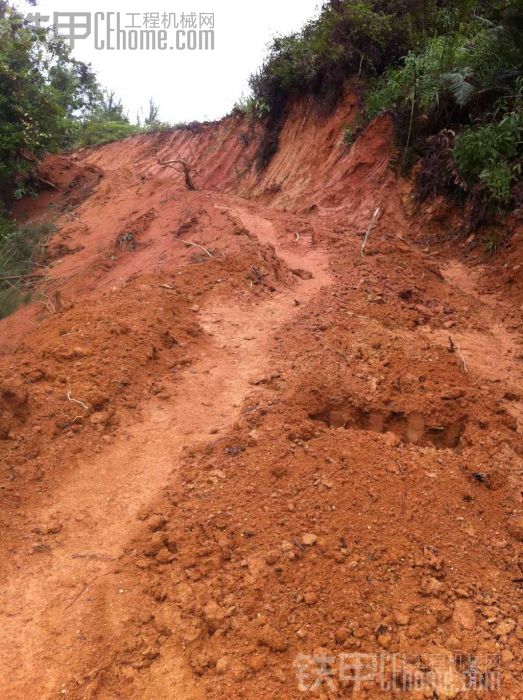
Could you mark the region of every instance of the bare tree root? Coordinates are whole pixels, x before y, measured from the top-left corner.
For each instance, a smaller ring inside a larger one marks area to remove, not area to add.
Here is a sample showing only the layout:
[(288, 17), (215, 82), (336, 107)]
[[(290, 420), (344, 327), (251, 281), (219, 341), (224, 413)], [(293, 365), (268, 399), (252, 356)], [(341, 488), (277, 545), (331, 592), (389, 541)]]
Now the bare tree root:
[[(162, 161), (157, 158), (158, 164), (164, 166), (176, 165), (178, 164), (182, 166), (185, 182), (186, 188), (191, 191), (196, 191), (196, 187), (191, 177), (191, 169), (190, 168), (186, 161), (179, 159), (175, 159), (166, 161)], [(179, 170), (176, 172), (180, 172)]]

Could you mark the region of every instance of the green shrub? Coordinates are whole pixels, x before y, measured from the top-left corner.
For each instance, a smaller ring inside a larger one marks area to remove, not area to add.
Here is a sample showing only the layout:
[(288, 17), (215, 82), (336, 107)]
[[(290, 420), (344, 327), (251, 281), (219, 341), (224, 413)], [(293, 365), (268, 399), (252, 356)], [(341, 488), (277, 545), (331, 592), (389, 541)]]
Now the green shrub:
[(507, 203), (510, 198), (511, 187), (515, 179), (521, 175), (515, 159), (521, 152), (523, 133), (523, 114), (519, 111), (506, 114), (499, 122), (465, 128), (455, 139), (453, 151), (453, 157), (460, 173), (469, 186), (478, 181), (483, 182), (488, 188), (493, 199), (501, 203)]
[(233, 114), (241, 114), (250, 120), (259, 120), (268, 114), (268, 106), (264, 101), (251, 95), (251, 96), (241, 98), (235, 103), (231, 112)]
[[(509, 203), (513, 184), (520, 176), (522, 84), (520, 77), (522, 60), (521, 44), (514, 17), (500, 14), (494, 22), (483, 6), (469, 17), (442, 21), (443, 33), (427, 39), (421, 49), (410, 51), (399, 65), (388, 68), (367, 94), (365, 102), (367, 119), (384, 110), (391, 110), (394, 115), (396, 151), (401, 155), (401, 167), (406, 172), (416, 156), (422, 156), (422, 171), (416, 176), (418, 200), (422, 200), (429, 194), (451, 194), (455, 189), (475, 200), (497, 205)], [(438, 154), (434, 137), (439, 134), (450, 148)], [(489, 206), (474, 207), (486, 216)], [(474, 218), (474, 226), (481, 224), (482, 216)]]
[[(309, 22), (301, 32), (274, 39), (267, 59), (261, 69), (250, 78), (250, 85), (254, 98), (268, 116), (265, 135), (259, 148), (257, 161), (259, 169), (265, 168), (278, 147), (278, 141), (286, 105), (293, 96), (317, 95), (326, 109), (332, 108), (341, 96), (348, 78), (357, 76), (361, 79), (380, 74), (387, 66), (395, 64), (412, 46), (421, 21), (414, 0), (340, 0), (324, 5), (319, 17)], [(425, 20), (429, 20), (436, 2), (429, 0), (425, 5)]]
[(78, 134), (75, 140), (75, 147), (93, 146), (120, 140), (143, 132), (141, 127), (129, 123), (118, 121), (99, 121), (95, 120), (86, 123), (79, 128)]

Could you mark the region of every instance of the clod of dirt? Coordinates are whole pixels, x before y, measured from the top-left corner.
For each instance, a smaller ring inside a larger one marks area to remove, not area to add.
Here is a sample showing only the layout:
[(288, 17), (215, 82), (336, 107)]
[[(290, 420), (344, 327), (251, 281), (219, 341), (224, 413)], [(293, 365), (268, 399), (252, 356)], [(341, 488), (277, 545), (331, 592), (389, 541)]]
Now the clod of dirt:
[(507, 525), (507, 529), (510, 534), (518, 541), (523, 542), (523, 516), (517, 516), (508, 520)]

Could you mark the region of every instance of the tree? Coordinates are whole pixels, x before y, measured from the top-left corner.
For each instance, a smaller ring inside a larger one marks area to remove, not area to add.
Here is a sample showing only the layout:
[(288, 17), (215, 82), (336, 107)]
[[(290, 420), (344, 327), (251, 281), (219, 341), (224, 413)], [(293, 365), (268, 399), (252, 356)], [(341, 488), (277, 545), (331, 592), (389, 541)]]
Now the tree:
[(75, 120), (80, 115), (89, 111), (99, 98), (99, 88), (94, 74), (89, 66), (72, 58), (68, 48), (60, 37), (52, 30), (37, 27), (24, 19), (6, 0), (0, 0), (0, 199), (9, 200), (16, 183), (28, 176), (44, 153), (58, 149), (71, 143), (74, 136)]

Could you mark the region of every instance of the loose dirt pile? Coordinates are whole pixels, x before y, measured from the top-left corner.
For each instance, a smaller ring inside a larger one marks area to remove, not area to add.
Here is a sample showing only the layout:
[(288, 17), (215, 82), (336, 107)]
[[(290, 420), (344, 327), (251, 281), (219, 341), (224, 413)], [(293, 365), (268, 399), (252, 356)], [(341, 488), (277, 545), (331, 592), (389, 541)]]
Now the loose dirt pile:
[[(276, 698), (311, 697), (520, 698), (523, 685), (522, 541), (523, 408), (521, 232), (494, 259), (484, 256), (474, 237), (450, 240), (449, 227), (410, 213), (408, 186), (389, 171), (390, 122), (378, 119), (348, 152), (339, 143), (343, 126), (354, 114), (356, 100), (351, 96), (329, 120), (315, 113), (312, 103), (293, 108), (282, 134), (281, 149), (262, 177), (251, 166), (259, 134), (237, 118), (194, 129), (142, 137), (46, 161), (44, 174), (61, 188), (21, 207), (20, 215), (52, 217), (59, 229), (49, 244), (49, 265), (37, 299), (0, 324), (0, 413), (2, 561), (1, 583), (0, 690), (2, 698)], [(180, 157), (192, 166), (197, 192), (186, 191), (181, 175), (157, 162)], [(381, 212), (362, 256), (362, 238), (377, 206)]]

